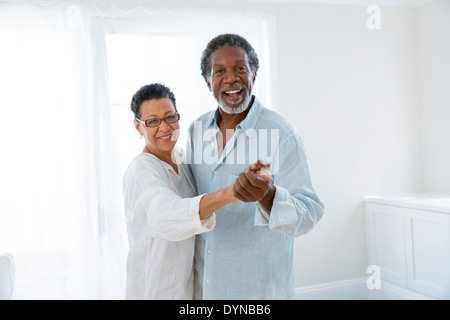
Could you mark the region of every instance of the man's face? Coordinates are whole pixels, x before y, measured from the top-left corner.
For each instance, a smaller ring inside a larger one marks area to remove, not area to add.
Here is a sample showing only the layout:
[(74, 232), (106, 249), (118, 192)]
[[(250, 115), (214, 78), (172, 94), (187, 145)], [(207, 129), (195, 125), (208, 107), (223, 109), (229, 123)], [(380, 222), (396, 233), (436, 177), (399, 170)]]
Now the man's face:
[(256, 75), (252, 73), (247, 55), (244, 49), (237, 47), (222, 47), (212, 53), (210, 58), (211, 62), (211, 75), (206, 81), (209, 88), (212, 92), (221, 109), (225, 112), (233, 114), (243, 112), (248, 108)]

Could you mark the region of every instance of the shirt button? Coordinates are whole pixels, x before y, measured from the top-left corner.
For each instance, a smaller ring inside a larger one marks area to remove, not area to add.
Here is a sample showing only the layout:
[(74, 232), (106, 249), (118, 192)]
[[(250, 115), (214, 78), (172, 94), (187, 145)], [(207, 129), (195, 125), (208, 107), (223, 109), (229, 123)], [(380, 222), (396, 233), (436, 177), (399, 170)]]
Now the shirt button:
[(217, 174), (218, 173), (217, 169), (215, 172), (214, 170), (214, 174)]
[(209, 283), (211, 281), (208, 279), (206, 279), (206, 283)]
[(209, 255), (210, 254), (211, 254), (212, 251), (210, 249), (207, 251)]

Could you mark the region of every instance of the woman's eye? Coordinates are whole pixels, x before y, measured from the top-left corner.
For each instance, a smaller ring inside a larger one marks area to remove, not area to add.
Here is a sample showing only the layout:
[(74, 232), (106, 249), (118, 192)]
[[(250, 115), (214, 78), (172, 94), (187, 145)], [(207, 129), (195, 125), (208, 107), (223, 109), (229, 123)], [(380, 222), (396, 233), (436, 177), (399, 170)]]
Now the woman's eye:
[(172, 121), (177, 117), (174, 115), (170, 115), (166, 117), (167, 120)]
[(147, 120), (148, 125), (153, 126), (153, 125), (157, 125), (159, 124), (159, 120), (157, 119), (150, 119), (152, 120)]

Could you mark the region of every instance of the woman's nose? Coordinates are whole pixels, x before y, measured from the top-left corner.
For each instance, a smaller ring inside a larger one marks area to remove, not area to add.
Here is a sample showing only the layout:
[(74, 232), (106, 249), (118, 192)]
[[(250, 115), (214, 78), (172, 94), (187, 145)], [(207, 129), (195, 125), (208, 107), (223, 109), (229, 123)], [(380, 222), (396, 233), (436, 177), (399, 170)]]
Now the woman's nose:
[(162, 120), (159, 126), (159, 130), (168, 131), (172, 129), (172, 128), (166, 121)]

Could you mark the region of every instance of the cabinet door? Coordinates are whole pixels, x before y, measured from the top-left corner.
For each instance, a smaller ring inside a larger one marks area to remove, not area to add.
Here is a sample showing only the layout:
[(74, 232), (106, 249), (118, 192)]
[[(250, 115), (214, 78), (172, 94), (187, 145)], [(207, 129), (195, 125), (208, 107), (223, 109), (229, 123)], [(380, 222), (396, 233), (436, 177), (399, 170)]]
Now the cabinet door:
[(408, 287), (437, 298), (446, 299), (450, 299), (450, 240), (449, 215), (445, 214), (413, 209), (405, 209), (405, 220), (406, 244)]
[(403, 286), (407, 286), (406, 266), (405, 243), (403, 219), (403, 208), (392, 206), (369, 203), (366, 203), (366, 216), (367, 222), (369, 262), (370, 264), (379, 266), (381, 271), (381, 279)]

